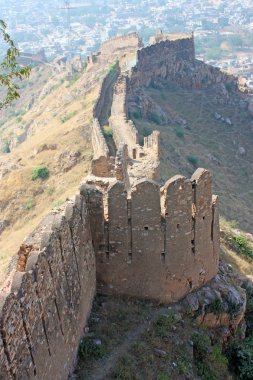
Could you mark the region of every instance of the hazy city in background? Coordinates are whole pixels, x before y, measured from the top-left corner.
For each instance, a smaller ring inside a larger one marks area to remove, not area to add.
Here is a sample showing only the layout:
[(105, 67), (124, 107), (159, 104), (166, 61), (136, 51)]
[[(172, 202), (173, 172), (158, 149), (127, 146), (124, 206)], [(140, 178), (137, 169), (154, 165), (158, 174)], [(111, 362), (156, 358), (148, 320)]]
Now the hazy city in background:
[(245, 77), (251, 86), (251, 82), (253, 35), (253, 5), (251, 0), (238, 1), (220, 0), (213, 1), (191, 0), (141, 0), (137, 2), (135, 0), (121, 1), (111, 0), (73, 1), (53, 0), (37, 1), (25, 0), (21, 2), (16, 0), (0, 0), (0, 18), (6, 21), (11, 35), (21, 51), (28, 53), (35, 53), (44, 48), (48, 61), (52, 60), (56, 55), (74, 55), (79, 54), (85, 57), (92, 51), (97, 50), (102, 42), (118, 34), (125, 34), (132, 31), (137, 31), (143, 38), (145, 43), (158, 28), (171, 32), (190, 32), (194, 30), (197, 56), (202, 59), (225, 70), (229, 70), (233, 73)]

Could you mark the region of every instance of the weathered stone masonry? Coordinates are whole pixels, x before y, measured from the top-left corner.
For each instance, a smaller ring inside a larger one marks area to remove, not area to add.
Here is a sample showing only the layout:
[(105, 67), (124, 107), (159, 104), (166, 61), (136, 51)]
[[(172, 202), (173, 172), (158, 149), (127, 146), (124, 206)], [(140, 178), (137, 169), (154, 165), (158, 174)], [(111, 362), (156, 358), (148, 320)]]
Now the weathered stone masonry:
[(109, 187), (105, 193), (96, 186), (91, 186), (88, 191), (89, 197), (88, 201), (89, 206), (93, 238), (96, 242), (95, 247), (97, 267), (97, 285), (100, 292), (107, 294), (119, 294), (156, 299), (162, 302), (174, 302), (193, 290), (199, 287), (214, 277), (218, 272), (219, 251), (218, 198), (212, 196), (211, 181), (210, 173), (203, 169), (198, 169), (190, 181), (181, 176), (176, 176), (171, 179), (161, 188), (157, 182), (145, 179), (138, 181), (131, 189), (131, 193), (127, 192), (124, 182), (117, 181)]
[(66, 379), (75, 362), (77, 350), (90, 310), (96, 287), (95, 259), (90, 230), (87, 207), (84, 196), (78, 194), (73, 201), (68, 201), (60, 211), (52, 211), (26, 240), (20, 249), (19, 256), (18, 268), (14, 275), (10, 291), (0, 290), (0, 380), (50, 379), (61, 380)]

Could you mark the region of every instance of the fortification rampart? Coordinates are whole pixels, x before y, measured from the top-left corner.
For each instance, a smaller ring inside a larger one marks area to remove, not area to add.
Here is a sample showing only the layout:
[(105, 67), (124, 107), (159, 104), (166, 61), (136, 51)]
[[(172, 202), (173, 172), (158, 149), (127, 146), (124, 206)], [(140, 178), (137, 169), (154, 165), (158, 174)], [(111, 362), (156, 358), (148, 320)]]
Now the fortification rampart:
[(137, 146), (139, 142), (139, 137), (138, 132), (134, 125), (132, 121), (127, 119), (126, 110), (126, 84), (127, 78), (124, 76), (120, 76), (115, 87), (111, 112), (111, 116), (109, 122), (112, 128), (113, 132), (113, 136), (117, 149), (123, 143), (127, 144), (128, 146), (130, 156), (132, 157), (134, 156), (133, 151), (137, 149)]
[(190, 181), (181, 176), (174, 177), (161, 188), (156, 182), (144, 179), (137, 182), (128, 195), (123, 182), (118, 181), (109, 187), (107, 193), (103, 194), (98, 188), (90, 187), (87, 191), (93, 238), (95, 244), (98, 290), (106, 294), (117, 294), (155, 299), (165, 302), (175, 301), (207, 282), (217, 274), (219, 257), (219, 239), (218, 198), (212, 196), (211, 179), (210, 173), (203, 169), (198, 169)]
[(24, 242), (20, 249), (18, 259), (18, 265), (11, 282), (11, 291), (4, 289), (0, 292), (0, 379), (7, 380), (36, 379), (40, 380), (57, 379), (62, 380), (67, 378), (75, 363), (79, 343), (91, 308), (96, 286), (95, 259), (85, 198), (79, 195), (75, 197), (74, 201), (69, 201), (58, 211), (53, 211), (48, 215), (44, 219), (31, 235)]
[(174, 81), (183, 87), (199, 89), (204, 88), (208, 88), (208, 86), (217, 84), (221, 85), (225, 88), (225, 84), (229, 84), (231, 88), (238, 89), (238, 79), (221, 71), (220, 69), (213, 67), (195, 59), (194, 37), (175, 40), (163, 40), (160, 42), (139, 50), (137, 54), (138, 57), (136, 66), (132, 69), (131, 73), (130, 88), (137, 88), (143, 86), (148, 86), (154, 81), (159, 80), (165, 80)]
[(104, 112), (109, 95), (108, 92), (109, 92), (116, 75), (118, 75), (119, 66), (116, 70), (109, 71), (102, 82), (99, 92), (98, 98), (93, 109), (93, 124), (91, 128), (92, 130), (92, 144), (94, 153), (94, 157), (92, 161), (91, 170), (93, 175), (102, 177), (106, 177), (110, 176), (109, 150), (102, 130), (101, 123), (103, 122)]
[(130, 33), (126, 35), (118, 36), (115, 37), (105, 42), (101, 45), (100, 52), (101, 50), (101, 55), (109, 56), (115, 52), (115, 51), (124, 49), (125, 50), (133, 49), (136, 50), (142, 47), (143, 46), (142, 41), (137, 33), (133, 32), (135, 33)]
[[(218, 273), (219, 249), (219, 223), (218, 198), (212, 195), (212, 181), (210, 172), (199, 168), (189, 180), (181, 176), (172, 177), (161, 189), (159, 184), (147, 178), (159, 178), (159, 134), (156, 130), (144, 140), (144, 147), (140, 146), (138, 133), (133, 123), (127, 119), (126, 105), (129, 87), (128, 78), (120, 76), (114, 91), (111, 122), (115, 142), (118, 149), (115, 161), (114, 173), (110, 172), (111, 178), (105, 178), (110, 164), (109, 152), (100, 124), (107, 101), (106, 97), (110, 83), (107, 75), (102, 84), (98, 100), (94, 108), (94, 122), (92, 128), (92, 142), (95, 154), (92, 169), (96, 177), (92, 176), (81, 186), (80, 194), (60, 208), (51, 212), (25, 241), (19, 249), (17, 267), (0, 293), (0, 379), (7, 380), (32, 379), (43, 380), (54, 379), (65, 380), (73, 367), (79, 344), (91, 307), (96, 288), (104, 294), (123, 295), (152, 299), (165, 303), (176, 301), (213, 278)], [(152, 52), (150, 56), (151, 75), (157, 75), (152, 58), (153, 50), (147, 50)], [(165, 58), (158, 56), (158, 73), (164, 69), (159, 64)], [(144, 65), (144, 60), (139, 61)]]

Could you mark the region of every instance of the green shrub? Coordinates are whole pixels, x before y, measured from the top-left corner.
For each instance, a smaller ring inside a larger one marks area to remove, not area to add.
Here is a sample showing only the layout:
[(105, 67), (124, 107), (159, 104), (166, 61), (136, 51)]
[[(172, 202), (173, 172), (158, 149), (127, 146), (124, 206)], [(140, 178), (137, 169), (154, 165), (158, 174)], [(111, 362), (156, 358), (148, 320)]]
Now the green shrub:
[(18, 123), (22, 122), (22, 116), (18, 116), (16, 119), (17, 124)]
[(47, 187), (46, 187), (44, 191), (45, 191), (46, 194), (51, 195), (53, 194), (55, 189), (54, 188), (54, 187), (49, 186)]
[(98, 345), (93, 339), (87, 338), (85, 340), (84, 338), (79, 347), (79, 355), (82, 360), (100, 359), (101, 358), (106, 355), (107, 351), (107, 349), (105, 345), (104, 344)]
[(225, 86), (228, 92), (232, 92), (234, 87), (233, 83), (231, 82), (227, 83), (226, 82)]
[(113, 132), (112, 127), (108, 126), (107, 126), (103, 128), (103, 133), (105, 137), (113, 137)]
[(246, 237), (242, 235), (237, 235), (237, 234), (233, 236), (233, 240), (239, 251), (242, 255), (248, 258), (253, 259), (253, 248), (252, 246)]
[(110, 65), (109, 68), (109, 73), (112, 73), (117, 71), (118, 70), (118, 66), (119, 62), (118, 59), (115, 63)]
[(211, 345), (211, 341), (209, 337), (209, 336), (201, 334), (196, 333), (192, 335), (193, 349), (194, 353), (194, 357), (201, 360), (205, 358), (207, 354), (210, 349)]
[(159, 372), (157, 376), (157, 380), (170, 380), (170, 379), (169, 375), (163, 372)]
[(158, 125), (161, 125), (161, 121), (160, 117), (156, 114), (155, 113), (151, 113), (150, 115), (149, 113), (148, 119), (152, 122)]
[(61, 206), (61, 205), (65, 202), (61, 200), (57, 200), (53, 202), (53, 205), (52, 203), (53, 208), (57, 208)]
[(10, 150), (8, 142), (4, 142), (2, 148), (2, 153), (6, 154), (10, 153)]
[(217, 378), (210, 367), (209, 366), (206, 362), (200, 361), (196, 363), (197, 371), (198, 371), (198, 375), (202, 377), (200, 378), (203, 380), (217, 380)]
[(229, 300), (227, 301), (228, 305), (228, 312), (230, 315), (232, 317), (238, 313), (241, 307), (241, 305), (231, 300)]
[(150, 135), (152, 131), (151, 129), (145, 126), (144, 125), (142, 132), (143, 136), (146, 137)]
[(69, 113), (62, 116), (61, 115), (61, 119), (60, 117), (62, 123), (64, 123), (71, 119), (72, 118), (77, 115), (78, 111), (76, 110), (77, 111), (73, 111)]
[(160, 96), (162, 100), (166, 100), (167, 98), (166, 93), (163, 91), (161, 91), (160, 94)]
[(230, 360), (231, 368), (237, 375), (238, 379), (245, 380), (253, 380), (253, 338), (252, 336), (245, 339), (244, 341), (235, 343), (230, 347), (229, 352), (229, 356)]
[(208, 308), (210, 312), (216, 315), (218, 315), (222, 314), (224, 310), (224, 306), (222, 302), (219, 298), (216, 298), (209, 306), (209, 308)]
[(35, 168), (34, 167), (32, 174), (32, 180), (43, 179), (44, 179), (48, 178), (49, 174), (49, 171), (47, 167), (45, 166), (40, 166)]
[(31, 198), (30, 198), (25, 205), (25, 208), (28, 210), (30, 210), (35, 207), (35, 203), (33, 199)]
[(126, 353), (119, 361), (119, 363), (113, 373), (112, 379), (113, 378), (115, 380), (135, 380), (136, 378), (131, 367), (133, 362), (132, 357), (127, 354)]
[(192, 155), (188, 155), (187, 158), (188, 162), (195, 167), (197, 166), (198, 162), (198, 158), (196, 156)]
[(172, 327), (175, 321), (175, 316), (171, 313), (167, 314), (165, 314), (160, 316), (157, 320), (155, 324), (155, 332), (156, 336), (161, 337), (159, 338), (164, 338), (169, 335), (168, 334)]
[(177, 137), (182, 138), (184, 137), (184, 131), (182, 127), (178, 126), (177, 125), (175, 132)]
[(141, 117), (141, 111), (139, 110), (135, 110), (137, 111), (132, 112), (132, 116), (136, 119), (140, 119)]

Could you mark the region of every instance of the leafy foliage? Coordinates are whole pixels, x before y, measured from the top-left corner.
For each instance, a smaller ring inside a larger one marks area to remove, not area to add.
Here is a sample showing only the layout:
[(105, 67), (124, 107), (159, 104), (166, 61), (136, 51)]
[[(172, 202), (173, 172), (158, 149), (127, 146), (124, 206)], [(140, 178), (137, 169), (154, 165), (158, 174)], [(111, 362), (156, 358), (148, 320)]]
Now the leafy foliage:
[(212, 303), (209, 306), (209, 308), (210, 312), (216, 315), (220, 315), (222, 314), (224, 310), (224, 306), (222, 302), (219, 298), (215, 298), (217, 299), (214, 299)]
[(187, 158), (188, 162), (195, 167), (197, 166), (198, 162), (198, 158), (196, 156), (192, 155), (188, 155)]
[(253, 338), (252, 336), (247, 338), (243, 341), (234, 343), (230, 348), (230, 363), (232, 363), (234, 371), (238, 377), (238, 379), (245, 380), (251, 380), (253, 377)]
[(158, 337), (162, 338), (166, 337), (174, 324), (175, 320), (175, 316), (171, 313), (167, 314), (165, 314), (160, 316), (156, 322), (155, 325), (155, 332)]
[(49, 174), (49, 171), (47, 167), (43, 166), (39, 166), (39, 167), (34, 168), (32, 174), (32, 180), (36, 180), (40, 178), (40, 179), (44, 179), (48, 178)]
[(107, 351), (107, 349), (105, 345), (103, 344), (98, 345), (94, 340), (90, 339), (83, 339), (83, 340), (80, 345), (79, 349), (79, 353), (80, 357), (84, 360), (97, 359), (99, 359), (106, 355)]
[(178, 126), (177, 126), (175, 130), (176, 136), (180, 138), (183, 138), (184, 136), (184, 131), (182, 127)]
[(20, 96), (18, 91), (19, 87), (16, 81), (17, 79), (21, 80), (30, 76), (31, 68), (25, 67), (20, 68), (17, 63), (17, 59), (19, 55), (19, 50), (15, 47), (14, 43), (10, 37), (6, 30), (7, 26), (4, 21), (0, 20), (0, 36), (8, 46), (7, 50), (6, 55), (3, 61), (0, 65), (0, 87), (4, 87), (6, 90), (5, 98), (0, 102), (0, 110), (3, 108), (8, 106), (12, 101), (16, 99)]

